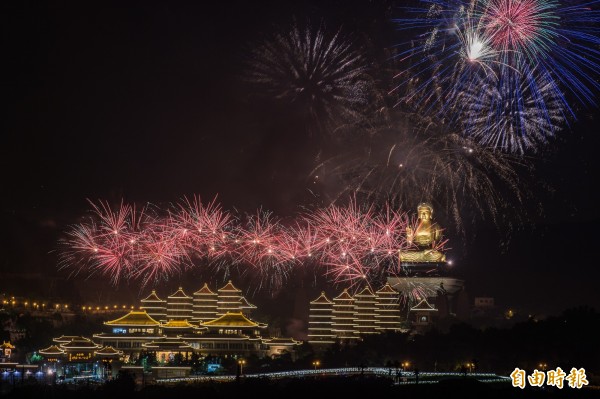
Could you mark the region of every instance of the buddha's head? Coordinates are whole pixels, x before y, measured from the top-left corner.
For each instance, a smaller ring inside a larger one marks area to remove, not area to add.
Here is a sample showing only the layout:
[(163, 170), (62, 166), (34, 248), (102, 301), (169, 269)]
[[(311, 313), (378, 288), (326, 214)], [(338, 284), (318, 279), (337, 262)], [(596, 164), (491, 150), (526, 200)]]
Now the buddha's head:
[(419, 220), (423, 221), (427, 221), (432, 219), (432, 213), (433, 211), (432, 206), (427, 203), (422, 203), (418, 205), (417, 210)]

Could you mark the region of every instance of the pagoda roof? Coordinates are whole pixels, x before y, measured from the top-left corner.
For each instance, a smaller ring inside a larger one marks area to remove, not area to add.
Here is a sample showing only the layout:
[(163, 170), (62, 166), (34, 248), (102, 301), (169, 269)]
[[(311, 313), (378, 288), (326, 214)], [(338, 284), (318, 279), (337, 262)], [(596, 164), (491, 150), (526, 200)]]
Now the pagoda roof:
[(141, 300), (142, 302), (149, 301), (158, 302), (156, 301), (162, 302), (166, 302), (158, 297), (155, 290), (152, 290), (152, 292), (146, 298)]
[(123, 351), (120, 351), (115, 349), (111, 346), (107, 346), (94, 352), (96, 354), (94, 355), (103, 356), (118, 356), (123, 354)]
[(61, 344), (61, 348), (66, 349), (95, 349), (100, 347), (100, 346), (94, 343), (94, 342), (87, 338), (81, 337), (74, 339), (67, 343)]
[(229, 280), (227, 284), (218, 290), (218, 292), (233, 292), (240, 293), (241, 291), (233, 285), (231, 280)]
[(353, 300), (354, 298), (349, 294), (347, 289), (344, 289), (342, 293), (338, 296), (334, 298), (334, 302), (336, 300)]
[(158, 326), (161, 324), (146, 313), (146, 311), (132, 311), (118, 319), (104, 322), (105, 325), (116, 326)]
[(66, 343), (71, 341), (74, 339), (81, 338), (83, 337), (77, 336), (68, 336), (62, 335), (61, 337), (55, 338), (53, 340), (54, 342), (61, 343)]
[(355, 296), (370, 296), (374, 297), (375, 295), (371, 289), (369, 288), (371, 287), (366, 286), (363, 290), (356, 294)]
[(409, 310), (411, 311), (415, 310), (424, 311), (438, 311), (433, 306), (429, 304), (427, 300), (424, 298), (416, 305)]
[(314, 304), (332, 304), (333, 302), (329, 300), (326, 296), (324, 291), (322, 291), (319, 297), (309, 303)]
[(240, 312), (227, 312), (226, 314), (214, 320), (209, 321), (201, 324), (202, 326), (211, 327), (258, 327), (262, 328), (266, 327), (266, 325), (255, 322), (247, 318)]
[(388, 283), (386, 283), (380, 290), (376, 291), (376, 294), (385, 293), (391, 293), (398, 294), (398, 291), (397, 291), (391, 287), (392, 286)]
[(183, 319), (185, 320), (169, 320), (168, 322), (161, 324), (161, 327), (166, 328), (198, 328), (198, 326), (193, 324), (189, 323), (187, 319)]
[(240, 300), (241, 305), (240, 307), (242, 308), (251, 309), (255, 309), (258, 308), (254, 305), (249, 303), (245, 297), (241, 297)]
[(11, 341), (3, 341), (3, 343), (1, 346), (0, 344), (0, 348), (5, 349), (15, 349), (15, 345), (14, 347), (10, 342)]
[(65, 351), (56, 345), (52, 345), (47, 348), (39, 350), (38, 352), (43, 355), (61, 355), (65, 353)]
[(200, 289), (195, 292), (194, 291), (194, 295), (217, 295), (209, 288), (207, 283), (205, 283)]
[(169, 299), (174, 298), (180, 298), (191, 299), (193, 298), (186, 295), (181, 286), (180, 288), (179, 286), (178, 290), (169, 296), (168, 297)]

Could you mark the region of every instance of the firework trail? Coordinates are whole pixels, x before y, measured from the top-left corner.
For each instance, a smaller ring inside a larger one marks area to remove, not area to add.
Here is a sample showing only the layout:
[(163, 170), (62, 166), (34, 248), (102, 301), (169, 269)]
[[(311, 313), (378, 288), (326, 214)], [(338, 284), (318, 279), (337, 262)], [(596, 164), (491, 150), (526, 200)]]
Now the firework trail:
[(354, 41), (342, 33), (341, 28), (335, 32), (328, 32), (323, 23), (317, 28), (308, 23), (304, 27), (294, 23), (290, 29), (276, 34), (254, 47), (251, 53), (246, 75), (248, 80), (253, 84), (266, 96), (293, 106), (300, 110), (310, 121), (311, 129), (322, 130), (332, 125), (359, 119), (364, 111), (369, 105), (369, 97), (372, 91), (372, 83), (368, 74), (369, 64), (364, 56), (355, 49)]
[[(513, 215), (514, 203), (521, 203), (527, 192), (521, 183), (522, 175), (528, 168), (526, 160), (485, 147), (467, 137), (447, 131), (447, 127), (437, 119), (414, 113), (395, 113), (390, 115), (390, 119), (375, 126), (370, 137), (358, 137), (356, 142), (346, 142), (347, 147), (336, 148), (337, 155), (319, 163), (310, 175), (318, 175), (323, 184), (323, 194), (327, 201), (336, 202), (353, 195), (369, 203), (389, 203), (395, 205), (395, 209), (407, 209), (413, 204), (435, 199), (433, 205), (450, 219), (447, 224), (452, 226), (460, 233), (465, 233), (465, 223), (473, 219), (488, 218), (495, 220), (506, 215)], [(510, 194), (502, 197), (497, 194), (500, 189)]]

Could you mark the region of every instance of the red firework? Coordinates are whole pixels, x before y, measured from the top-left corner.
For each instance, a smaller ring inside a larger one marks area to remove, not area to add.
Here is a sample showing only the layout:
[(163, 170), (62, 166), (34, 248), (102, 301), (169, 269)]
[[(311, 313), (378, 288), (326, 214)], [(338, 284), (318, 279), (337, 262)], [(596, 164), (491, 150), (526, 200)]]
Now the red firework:
[(483, 24), (492, 43), (494, 45), (505, 51), (530, 51), (538, 40), (544, 26), (548, 21), (547, 3), (539, 0), (491, 0), (485, 14), (482, 16)]
[[(61, 242), (65, 248), (61, 254), (60, 267), (71, 267), (77, 272), (86, 271), (90, 274), (100, 273), (116, 284), (123, 278), (139, 279), (144, 285), (171, 277), (188, 267), (211, 264), (224, 269), (233, 265), (250, 266), (241, 270), (258, 276), (261, 285), (268, 280), (272, 286), (280, 286), (295, 268), (309, 264), (324, 269), (321, 273), (332, 278), (336, 283), (361, 284), (381, 275), (399, 273), (398, 252), (409, 247), (404, 235), (410, 219), (405, 214), (386, 207), (385, 213), (376, 213), (372, 207), (362, 208), (353, 200), (346, 206), (334, 205), (305, 214), (295, 222), (289, 223), (287, 228), (269, 213), (260, 211), (246, 218), (243, 226), (214, 200), (205, 206), (198, 197), (184, 200), (160, 217), (146, 209), (139, 211), (132, 205), (120, 204), (114, 211), (106, 202), (92, 203), (93, 217), (86, 222), (71, 227)], [(445, 243), (437, 243), (437, 250)]]

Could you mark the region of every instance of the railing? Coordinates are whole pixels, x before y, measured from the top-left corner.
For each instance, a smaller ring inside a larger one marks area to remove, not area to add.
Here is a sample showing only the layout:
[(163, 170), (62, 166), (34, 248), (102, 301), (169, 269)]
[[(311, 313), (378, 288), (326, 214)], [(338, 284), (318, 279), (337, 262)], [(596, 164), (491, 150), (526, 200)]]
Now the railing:
[[(416, 384), (416, 374), (412, 371), (406, 371), (380, 367), (348, 367), (346, 368), (312, 369), (274, 372), (254, 373), (243, 374), (240, 378), (267, 378), (271, 379), (290, 378), (296, 378), (338, 376), (367, 375), (372, 375), (393, 378), (396, 384)], [(235, 375), (217, 375), (213, 376), (203, 375), (186, 377), (157, 379), (156, 383), (189, 382), (220, 381), (224, 382), (236, 380), (239, 377)], [(465, 374), (460, 372), (418, 372), (419, 383), (437, 383), (440, 378), (465, 376)], [(506, 376), (500, 376), (493, 373), (469, 373), (468, 376), (479, 380), (483, 382), (489, 382), (510, 381), (510, 378)]]

